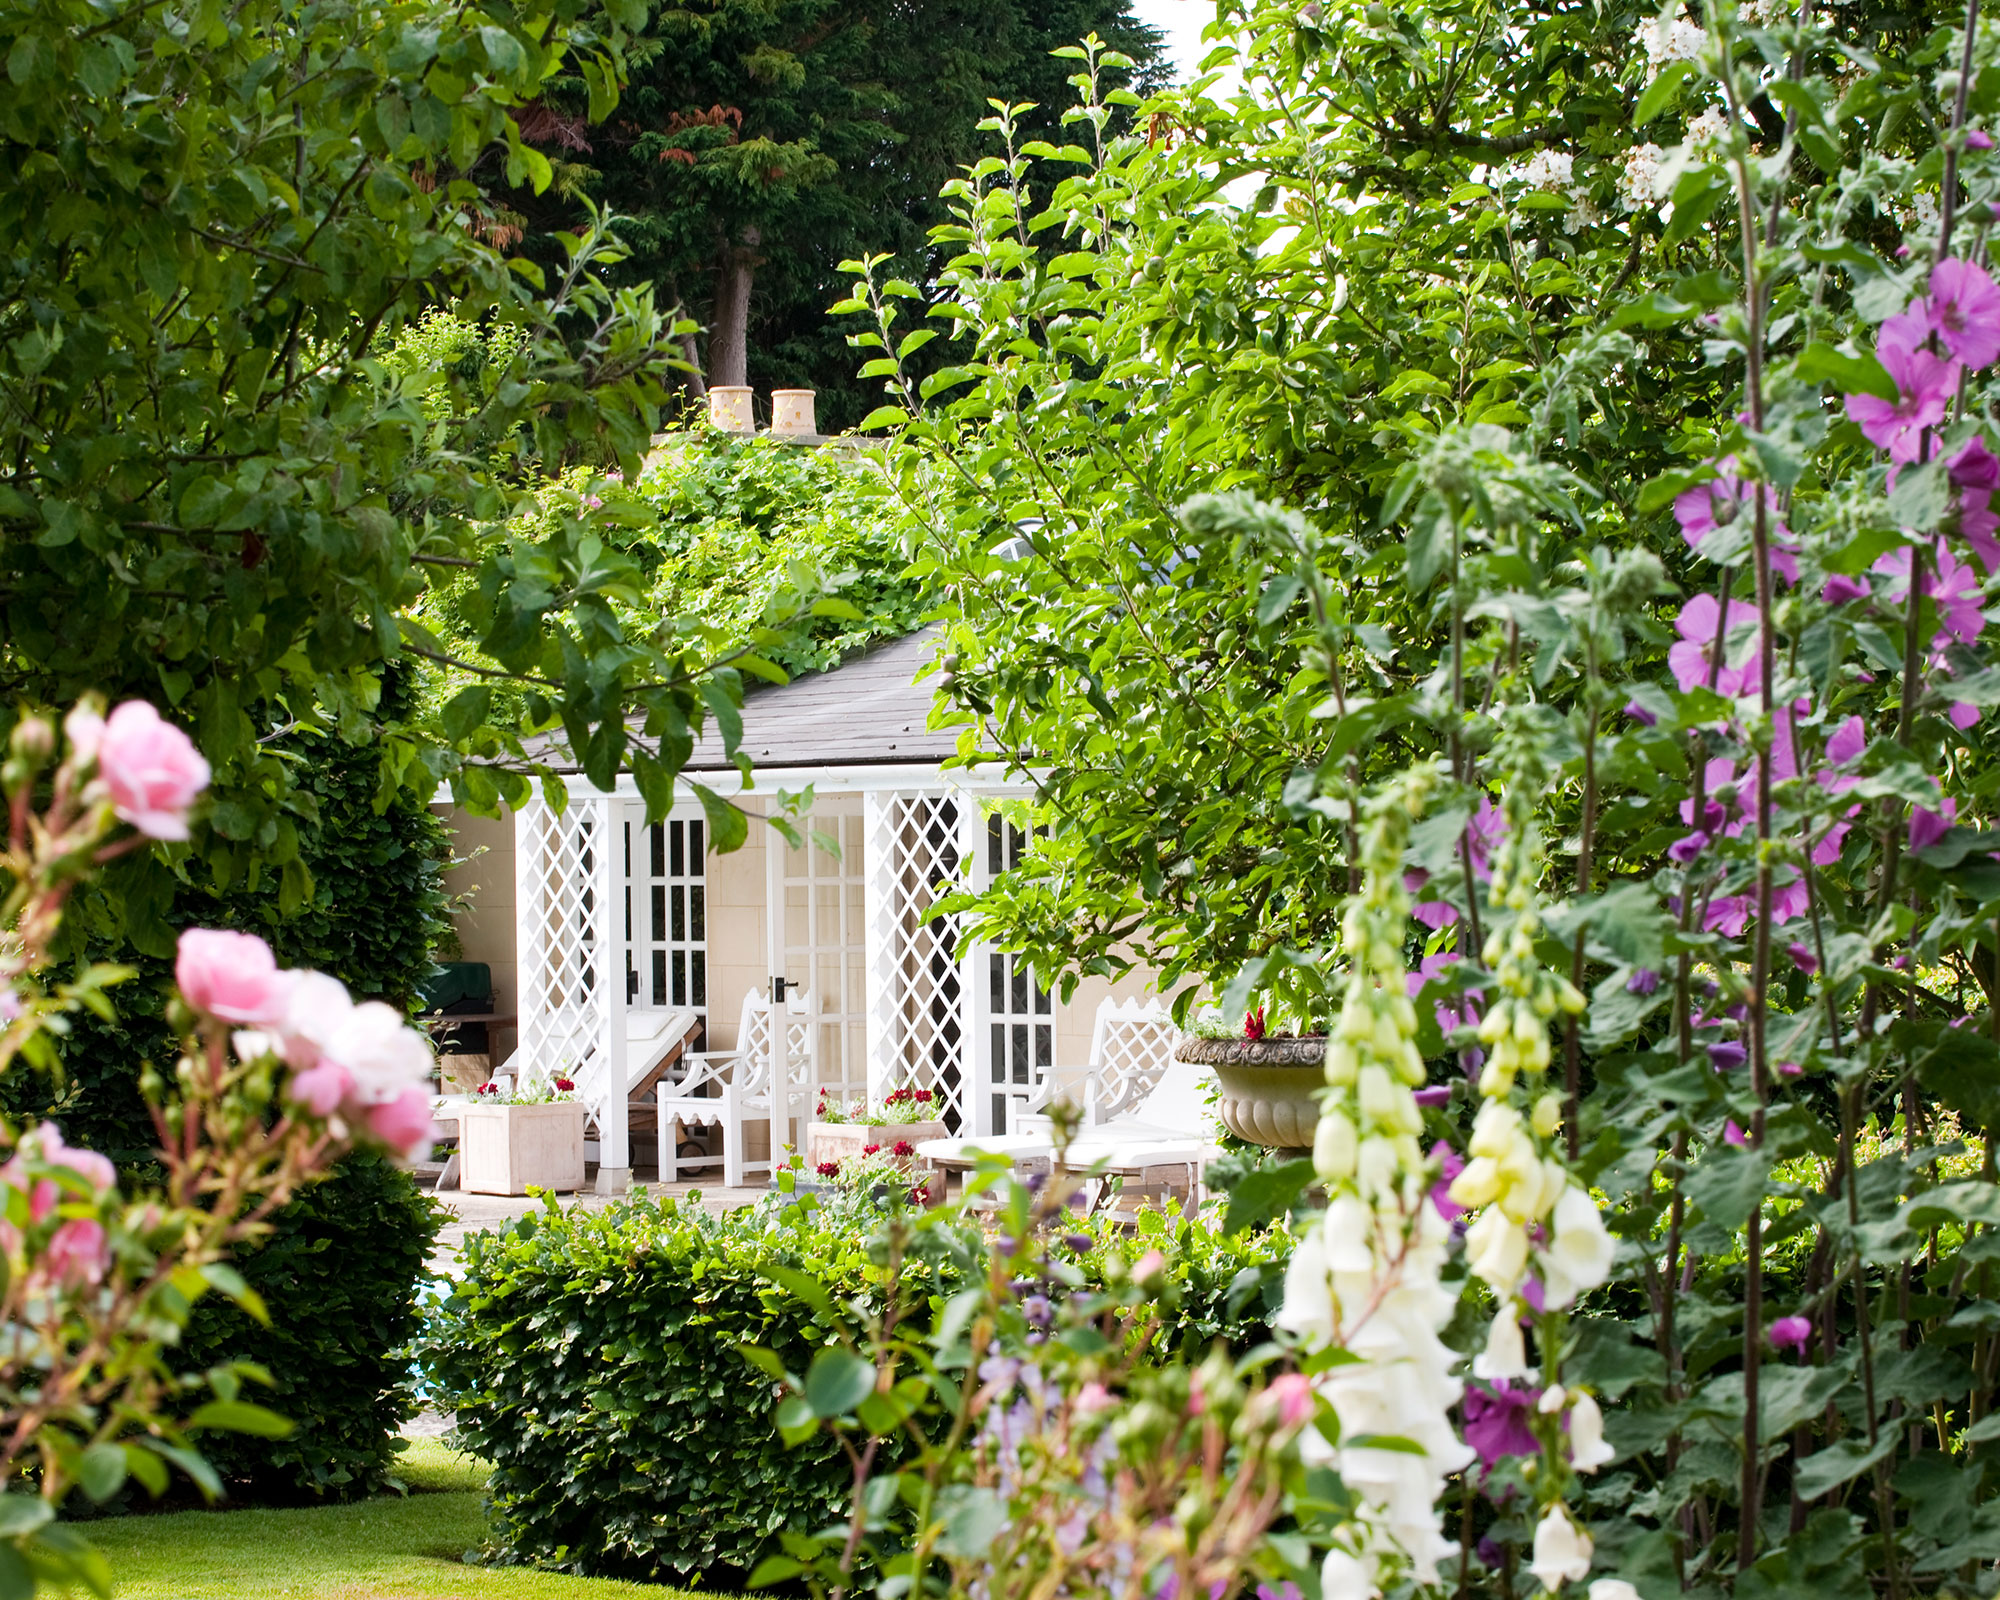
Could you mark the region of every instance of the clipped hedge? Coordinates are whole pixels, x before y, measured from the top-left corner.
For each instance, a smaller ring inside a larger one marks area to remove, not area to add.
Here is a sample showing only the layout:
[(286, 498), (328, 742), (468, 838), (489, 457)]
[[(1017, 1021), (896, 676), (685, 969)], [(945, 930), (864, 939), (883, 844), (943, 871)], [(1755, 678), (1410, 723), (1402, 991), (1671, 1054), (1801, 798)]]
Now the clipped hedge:
[(291, 1436), (275, 1440), (235, 1434), (205, 1435), (202, 1452), (227, 1483), (233, 1500), (356, 1498), (379, 1490), (394, 1473), (401, 1426), (417, 1408), (399, 1353), (421, 1329), (419, 1289), (443, 1215), (407, 1173), (376, 1153), (350, 1155), (331, 1179), (310, 1189), (276, 1215), (273, 1235), (237, 1265), (271, 1310), (271, 1325), (261, 1325), (219, 1295), (198, 1302), (181, 1344), (188, 1368), (229, 1360), (251, 1360), (269, 1369), (275, 1385), (253, 1396), (298, 1424)]
[[(766, 1276), (772, 1265), (811, 1272), (834, 1298), (880, 1304), (885, 1271), (869, 1258), (866, 1224), (845, 1210), (749, 1208), (719, 1217), (670, 1198), (597, 1211), (548, 1209), (500, 1233), (470, 1237), (458, 1286), (432, 1313), (418, 1356), (441, 1405), (454, 1410), (466, 1447), (494, 1463), (488, 1490), (504, 1558), (583, 1574), (737, 1586), (785, 1527), (817, 1527), (846, 1515), (849, 1467), (829, 1437), (787, 1450), (774, 1423), (774, 1388), (737, 1353), (747, 1343), (772, 1349), (796, 1372), (833, 1336), (805, 1304)], [(1141, 1250), (1172, 1235), (1181, 1295), (1160, 1329), (1169, 1348), (1205, 1350), (1217, 1336), (1241, 1347), (1261, 1340), (1289, 1237), (1273, 1231), (1220, 1239), (1201, 1226), (1165, 1216), (1149, 1218), (1139, 1237), (1097, 1247), (1085, 1260), (1100, 1266), (1106, 1249)], [(959, 1269), (948, 1256), (907, 1264), (903, 1290), (942, 1295), (956, 1287)]]

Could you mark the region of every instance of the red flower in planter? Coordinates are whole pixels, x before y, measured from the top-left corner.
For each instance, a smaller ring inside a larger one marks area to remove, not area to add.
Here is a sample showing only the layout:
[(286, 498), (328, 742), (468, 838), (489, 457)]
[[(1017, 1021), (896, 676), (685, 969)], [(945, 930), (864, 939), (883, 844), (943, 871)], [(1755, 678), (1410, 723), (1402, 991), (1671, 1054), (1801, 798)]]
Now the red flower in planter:
[(881, 1147), (879, 1143), (875, 1143), (864, 1146), (862, 1153), (865, 1156), (876, 1154), (880, 1151)]
[(892, 1153), (899, 1157), (909, 1157), (915, 1154), (914, 1146), (909, 1140), (899, 1140), (892, 1146)]
[(834, 1179), (839, 1176), (840, 1166), (839, 1161), (820, 1162), (815, 1169), (818, 1176), (825, 1179)]
[(914, 1100), (927, 1105), (932, 1099), (932, 1091), (925, 1089), (914, 1090)]
[(1246, 1013), (1244, 1024), (1243, 1035), (1245, 1039), (1255, 1041), (1265, 1037), (1266, 1029), (1266, 1016), (1264, 1007), (1259, 1007)]
[(553, 1080), (553, 1088), (560, 1093), (567, 1093), (574, 1092), (575, 1086), (573, 1081), (565, 1077), (558, 1077)]
[(478, 1086), (475, 1092), (478, 1096), (496, 1095), (500, 1092), (497, 1084), (489, 1081)]

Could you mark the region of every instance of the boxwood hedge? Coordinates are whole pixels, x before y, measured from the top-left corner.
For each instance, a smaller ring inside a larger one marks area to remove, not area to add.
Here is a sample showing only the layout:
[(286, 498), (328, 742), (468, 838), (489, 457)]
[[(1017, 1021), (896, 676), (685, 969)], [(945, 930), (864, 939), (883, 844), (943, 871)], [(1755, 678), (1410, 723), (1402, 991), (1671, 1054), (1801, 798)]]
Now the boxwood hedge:
[[(499, 1233), (470, 1236), (455, 1290), (434, 1308), (418, 1356), (441, 1405), (454, 1410), (465, 1445), (494, 1464), (489, 1486), (500, 1558), (589, 1574), (737, 1586), (784, 1527), (818, 1527), (844, 1515), (851, 1480), (845, 1461), (825, 1436), (788, 1450), (777, 1435), (773, 1386), (737, 1353), (747, 1343), (774, 1350), (796, 1372), (833, 1336), (807, 1305), (771, 1280), (772, 1266), (811, 1272), (833, 1297), (877, 1305), (885, 1294), (884, 1269), (870, 1258), (867, 1224), (850, 1212), (768, 1204), (719, 1216), (670, 1197), (593, 1212), (551, 1206)], [(1205, 1350), (1218, 1336), (1240, 1347), (1263, 1339), (1290, 1240), (1278, 1230), (1217, 1237), (1210, 1224), (1150, 1214), (1136, 1239), (1100, 1240), (1084, 1260), (1100, 1270), (1110, 1248), (1132, 1254), (1171, 1237), (1178, 1291), (1160, 1329), (1168, 1348)], [(944, 1250), (905, 1265), (904, 1294), (947, 1295), (974, 1258)]]

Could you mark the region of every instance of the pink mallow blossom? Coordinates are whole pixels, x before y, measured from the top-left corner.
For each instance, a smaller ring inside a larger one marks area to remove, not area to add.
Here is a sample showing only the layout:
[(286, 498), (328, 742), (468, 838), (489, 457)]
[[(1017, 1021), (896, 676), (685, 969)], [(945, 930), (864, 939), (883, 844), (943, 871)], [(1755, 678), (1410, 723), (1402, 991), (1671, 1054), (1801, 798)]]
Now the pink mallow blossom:
[(1956, 800), (1950, 796), (1944, 796), (1935, 811), (1921, 806), (1913, 806), (1908, 827), (1908, 846), (1912, 853), (1921, 851), (1941, 841), (1953, 826), (1956, 816)]
[(163, 721), (153, 706), (141, 701), (127, 701), (116, 708), (105, 721), (96, 743), (98, 779), (119, 817), (152, 839), (177, 841), (189, 838), (187, 812), (210, 782), (211, 769), (184, 732)]
[[(1683, 693), (1711, 685), (1722, 695), (1731, 699), (1756, 689), (1761, 680), (1756, 645), (1757, 609), (1743, 602), (1731, 601), (1725, 615), (1713, 596), (1705, 592), (1688, 599), (1674, 623), (1682, 638), (1669, 649), (1669, 664)], [(1729, 666), (1730, 635), (1749, 629), (1750, 641), (1746, 667)]]
[(1542, 1446), (1532, 1430), (1530, 1419), (1543, 1392), (1538, 1388), (1516, 1388), (1503, 1379), (1488, 1386), (1468, 1385), (1463, 1398), (1464, 1441), (1475, 1450), (1485, 1468), (1489, 1470), (1507, 1457), (1539, 1455)]
[(1940, 424), (1958, 381), (1958, 362), (1943, 359), (1927, 348), (1933, 325), (1920, 304), (1916, 303), (1883, 323), (1877, 342), (1877, 358), (1899, 390), (1894, 402), (1864, 392), (1845, 395), (1846, 410), (1870, 441), (1888, 452), (1893, 462), (1900, 464), (1916, 461), (1923, 432)]
[(223, 1020), (258, 1027), (274, 1026), (286, 1015), (294, 975), (279, 970), (269, 945), (257, 935), (226, 930), (191, 929), (181, 933), (174, 976), (182, 995), (194, 1009)]
[(1727, 457), (1715, 463), (1719, 476), (1683, 491), (1674, 501), (1675, 514), (1687, 543), (1698, 550), (1708, 534), (1754, 516), (1759, 497), (1767, 509), (1767, 530), (1772, 568), (1788, 582), (1796, 583), (1798, 574), (1795, 552), (1788, 529), (1779, 517), (1768, 485), (1742, 480), (1735, 474), (1739, 464), (1735, 457)]
[(1767, 1330), (1766, 1336), (1773, 1349), (1803, 1350), (1812, 1333), (1812, 1322), (1805, 1316), (1787, 1316), (1775, 1320)]
[(1956, 258), (1945, 258), (1931, 272), (1926, 305), (1932, 325), (1951, 355), (1975, 368), (1988, 365), (2000, 357), (2000, 289), (1981, 266)]
[(2000, 486), (2000, 458), (1993, 455), (1981, 434), (1972, 436), (1947, 460), (1949, 481), (1958, 492), (1957, 530), (1974, 552), (1989, 575), (2000, 569), (2000, 540), (1994, 537), (2000, 530), (2000, 514), (1990, 508), (1991, 497)]

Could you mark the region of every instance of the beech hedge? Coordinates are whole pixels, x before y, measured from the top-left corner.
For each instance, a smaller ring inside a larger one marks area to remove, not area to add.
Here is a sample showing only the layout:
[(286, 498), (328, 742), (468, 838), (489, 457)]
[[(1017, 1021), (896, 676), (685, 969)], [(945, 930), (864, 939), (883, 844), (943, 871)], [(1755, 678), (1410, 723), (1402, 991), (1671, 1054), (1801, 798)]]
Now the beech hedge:
[[(778, 1435), (774, 1386), (739, 1354), (746, 1344), (773, 1350), (795, 1372), (834, 1337), (827, 1322), (772, 1274), (809, 1273), (833, 1300), (880, 1306), (886, 1289), (882, 1248), (867, 1220), (850, 1209), (769, 1203), (720, 1216), (668, 1197), (594, 1212), (550, 1206), (501, 1231), (470, 1236), (453, 1293), (435, 1306), (416, 1348), (437, 1404), (455, 1412), (463, 1445), (494, 1464), (489, 1484), (497, 1559), (579, 1573), (738, 1587), (784, 1528), (818, 1527), (845, 1516), (852, 1482), (847, 1462), (825, 1436), (788, 1450)], [(1205, 1352), (1217, 1338), (1243, 1348), (1264, 1340), (1291, 1241), (1280, 1228), (1222, 1236), (1169, 1212), (1146, 1216), (1136, 1238), (1084, 1223), (1093, 1244), (1080, 1258), (1087, 1273), (1102, 1274), (1109, 1251), (1131, 1258), (1156, 1245), (1169, 1245), (1171, 1289), (1163, 1295), (1156, 1351)], [(973, 1231), (930, 1227), (899, 1280), (903, 1292), (942, 1301), (979, 1259)]]

